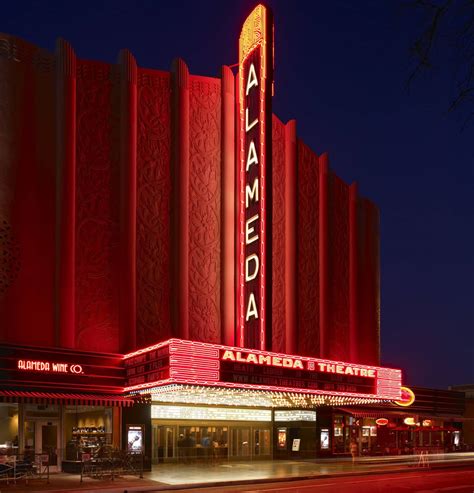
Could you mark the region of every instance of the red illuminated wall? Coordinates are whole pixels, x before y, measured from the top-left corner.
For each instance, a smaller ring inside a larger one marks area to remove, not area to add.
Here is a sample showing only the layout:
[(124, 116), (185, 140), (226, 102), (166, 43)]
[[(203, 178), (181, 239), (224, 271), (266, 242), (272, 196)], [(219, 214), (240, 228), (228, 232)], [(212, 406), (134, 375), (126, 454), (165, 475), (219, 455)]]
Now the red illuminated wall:
[(120, 199), (119, 154), (119, 115), (120, 107), (118, 74), (114, 67), (103, 63), (78, 61), (76, 76), (76, 148), (75, 233), (76, 240), (75, 271), (75, 348), (119, 352), (118, 332), (119, 328), (119, 248), (120, 224), (118, 203)]
[(298, 185), (297, 206), (298, 210), (297, 231), (298, 242), (297, 246), (298, 302), (298, 324), (299, 328), (297, 346), (297, 353), (303, 355), (320, 355), (320, 325), (319, 306), (320, 302), (319, 263), (319, 225), (320, 211), (318, 206), (319, 188), (319, 160), (317, 155), (299, 139), (298, 142)]
[(55, 341), (54, 327), (55, 225), (55, 73), (53, 56), (17, 38), (1, 35), (0, 40), (0, 332), (2, 341), (19, 342), (42, 345), (52, 345)]
[(189, 155), (189, 324), (189, 338), (197, 341), (221, 343), (221, 319), (220, 290), (221, 268), (220, 245), (221, 209), (221, 150), (220, 146), (221, 124), (221, 81), (215, 78), (191, 76), (189, 91), (190, 104)]
[[(176, 59), (169, 72), (140, 68), (127, 50), (121, 51), (116, 64), (78, 60), (70, 44), (59, 39), (54, 56), (11, 36), (1, 35), (0, 49), (0, 342), (66, 347), (105, 352), (125, 352), (173, 337), (231, 345), (235, 342), (235, 217), (235, 77), (227, 66), (218, 78), (191, 75), (184, 61)], [(357, 194), (357, 186), (344, 183), (329, 167), (327, 154), (317, 155), (297, 137), (296, 121), (284, 123), (273, 115), (272, 183), (272, 340), (268, 350), (371, 364), (379, 363), (379, 220), (377, 207)]]
[(273, 120), (272, 177), (272, 183), (273, 187), (272, 192), (273, 211), (272, 224), (272, 252), (273, 256), (272, 265), (272, 350), (279, 352), (285, 352), (286, 347), (285, 320), (286, 309), (285, 304), (285, 190), (285, 125), (274, 115)]
[(170, 158), (171, 154), (171, 105), (170, 98), (171, 78), (169, 73), (143, 69), (139, 69), (138, 84), (137, 165), (137, 251), (136, 255), (137, 281), (137, 346), (143, 346), (154, 340), (171, 336), (170, 287), (170, 246), (171, 224), (170, 220), (171, 180)]

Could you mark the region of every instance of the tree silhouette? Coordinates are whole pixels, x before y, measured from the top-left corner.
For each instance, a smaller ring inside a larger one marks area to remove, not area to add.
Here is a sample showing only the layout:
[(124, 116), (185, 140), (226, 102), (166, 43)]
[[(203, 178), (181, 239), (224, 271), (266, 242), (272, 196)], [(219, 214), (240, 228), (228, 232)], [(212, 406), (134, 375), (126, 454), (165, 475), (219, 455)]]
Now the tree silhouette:
[(412, 86), (415, 80), (424, 72), (436, 70), (449, 71), (455, 82), (455, 88), (450, 96), (450, 100), (447, 104), (447, 112), (455, 112), (461, 117), (463, 130), (474, 118), (474, 0), (446, 0), (442, 1), (416, 0), (407, 4), (415, 9), (422, 17), (422, 28), (420, 34), (410, 47), (414, 66), (408, 78), (407, 85)]

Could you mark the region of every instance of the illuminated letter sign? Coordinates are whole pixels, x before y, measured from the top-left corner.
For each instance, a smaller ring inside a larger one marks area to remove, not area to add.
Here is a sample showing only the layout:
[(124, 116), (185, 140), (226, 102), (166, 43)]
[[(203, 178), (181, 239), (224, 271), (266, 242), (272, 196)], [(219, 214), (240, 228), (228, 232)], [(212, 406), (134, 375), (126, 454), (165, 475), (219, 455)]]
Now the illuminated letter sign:
[(241, 347), (265, 349), (266, 327), (272, 325), (266, 307), (266, 282), (270, 283), (270, 276), (266, 274), (271, 267), (271, 259), (268, 243), (271, 237), (271, 205), (267, 190), (271, 190), (271, 107), (273, 64), (273, 26), (270, 10), (259, 4), (244, 22), (239, 42), (239, 155), (238, 204), (239, 209), (238, 234), (239, 243), (238, 266), (238, 316), (237, 339)]
[(51, 362), (47, 361), (31, 360), (17, 360), (17, 368), (20, 370), (32, 371), (37, 372), (64, 373), (83, 374), (84, 372), (82, 366), (78, 364), (74, 364)]

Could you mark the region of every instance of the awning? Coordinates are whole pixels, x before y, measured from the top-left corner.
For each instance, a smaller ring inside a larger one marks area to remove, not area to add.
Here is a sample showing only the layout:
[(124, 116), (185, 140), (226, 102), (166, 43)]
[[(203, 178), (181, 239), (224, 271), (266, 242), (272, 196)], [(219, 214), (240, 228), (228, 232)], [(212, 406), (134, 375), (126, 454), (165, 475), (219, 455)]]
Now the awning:
[(383, 408), (355, 408), (339, 407), (335, 410), (346, 413), (358, 418), (375, 418), (391, 416), (405, 417), (414, 416), (414, 415), (446, 421), (458, 422), (472, 420), (473, 418), (466, 418), (460, 415), (450, 414), (443, 414), (443, 415), (432, 412), (414, 410), (410, 411), (409, 409), (398, 410), (393, 407)]
[(399, 410), (391, 408), (384, 409), (382, 408), (373, 409), (369, 408), (353, 408), (339, 407), (334, 410), (346, 413), (358, 418), (362, 418), (364, 417), (371, 418), (375, 418), (391, 416), (411, 416), (414, 414), (403, 410)]
[(127, 407), (132, 406), (134, 402), (132, 399), (123, 397), (119, 395), (78, 394), (60, 393), (10, 390), (0, 390), (0, 402), (45, 404), (81, 405), (104, 406), (112, 406)]

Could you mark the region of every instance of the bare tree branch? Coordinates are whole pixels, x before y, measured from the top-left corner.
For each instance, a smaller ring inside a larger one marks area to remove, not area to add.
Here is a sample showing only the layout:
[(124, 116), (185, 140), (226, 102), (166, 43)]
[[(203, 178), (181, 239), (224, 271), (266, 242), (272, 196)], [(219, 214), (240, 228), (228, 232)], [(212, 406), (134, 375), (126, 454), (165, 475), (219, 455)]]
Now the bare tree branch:
[(423, 14), (425, 19), (419, 35), (412, 44), (410, 51), (415, 63), (413, 70), (409, 74), (406, 85), (408, 90), (422, 72), (436, 68), (440, 71), (451, 71), (457, 81), (455, 93), (451, 98), (446, 113), (457, 112), (466, 114), (462, 128), (465, 129), (474, 119), (474, 0), (414, 0), (407, 4), (410, 8), (415, 9)]

